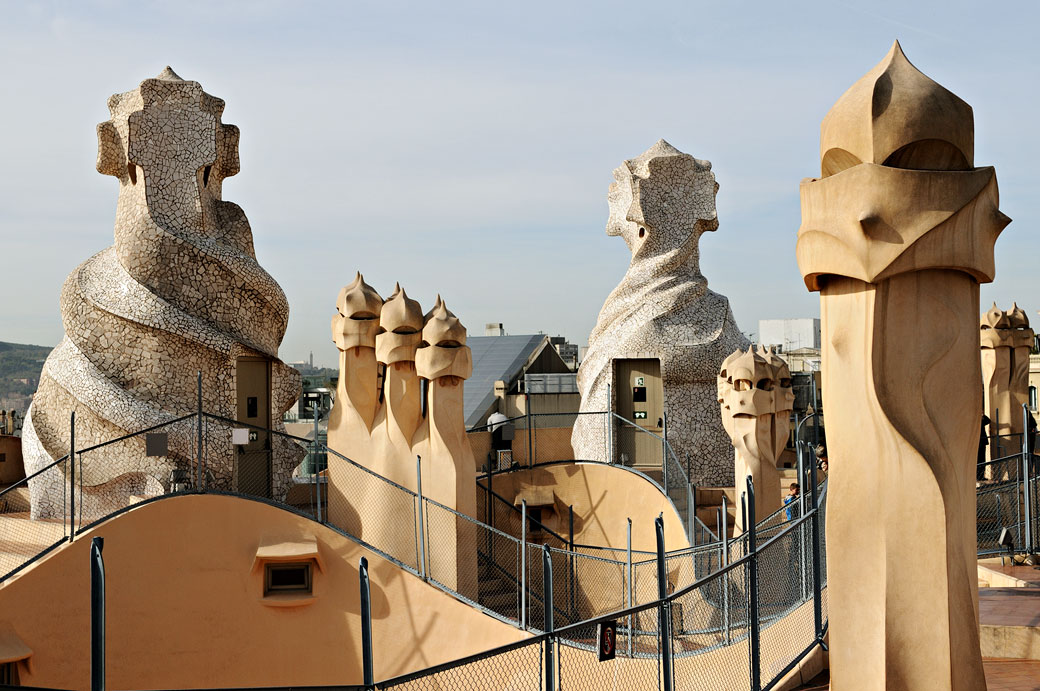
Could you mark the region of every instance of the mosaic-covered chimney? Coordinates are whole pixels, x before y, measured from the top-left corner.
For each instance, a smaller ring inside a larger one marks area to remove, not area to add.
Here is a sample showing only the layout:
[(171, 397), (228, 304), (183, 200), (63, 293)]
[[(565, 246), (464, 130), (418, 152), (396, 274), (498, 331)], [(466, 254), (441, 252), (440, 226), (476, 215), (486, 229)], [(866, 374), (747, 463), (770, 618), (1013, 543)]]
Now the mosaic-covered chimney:
[(733, 483), (730, 441), (721, 423), (715, 385), (721, 363), (735, 349), (745, 349), (750, 345), (735, 323), (727, 298), (708, 289), (708, 283), (699, 266), (699, 236), (719, 228), (715, 199), (718, 187), (710, 162), (692, 157), (661, 140), (638, 157), (624, 161), (614, 172), (607, 196), (609, 209), (606, 234), (623, 238), (633, 257), (624, 278), (606, 299), (589, 339), (589, 348), (576, 376), (583, 413), (612, 411), (632, 422), (614, 422), (609, 432), (598, 415), (581, 415), (576, 419), (571, 442), (576, 458), (661, 467), (661, 443), (655, 440), (666, 432), (675, 456), (667, 466), (673, 482), (684, 480), (689, 468), (689, 480), (701, 486), (721, 486)]
[[(98, 125), (97, 171), (119, 179), (114, 245), (85, 260), (65, 281), (60, 300), (65, 336), (47, 359), (22, 435), (27, 473), (38, 471), (69, 451), (70, 413), (76, 411), (76, 447), (80, 450), (196, 411), (196, 372), (202, 372), (203, 406), (207, 412), (264, 427), (280, 428), (282, 415), (298, 396), (299, 375), (277, 358), (288, 317), (288, 305), (280, 286), (256, 261), (250, 226), (240, 206), (222, 200), (222, 180), (239, 172), (239, 128), (220, 122), (225, 102), (204, 92), (199, 82), (183, 80), (168, 67), (160, 75), (108, 100), (111, 119)], [(164, 428), (169, 440), (164, 455), (147, 456), (144, 435), (83, 455), (76, 482), (80, 509), (85, 517), (107, 512), (139, 497), (169, 492), (174, 470), (189, 470), (197, 455), (194, 421)], [(232, 447), (229, 428), (211, 420), (204, 443), (212, 484), (260, 496), (282, 496), (300, 455), (267, 433), (251, 434), (250, 444)], [(64, 469), (53, 468), (29, 483), (34, 517), (61, 514), (66, 493)]]

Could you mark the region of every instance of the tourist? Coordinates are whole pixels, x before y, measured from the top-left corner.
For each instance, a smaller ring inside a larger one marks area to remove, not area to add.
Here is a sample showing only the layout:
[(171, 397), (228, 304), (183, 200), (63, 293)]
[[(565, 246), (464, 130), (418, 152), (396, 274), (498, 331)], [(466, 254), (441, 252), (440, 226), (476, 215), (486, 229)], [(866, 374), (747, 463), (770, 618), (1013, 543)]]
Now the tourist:
[(981, 482), (985, 479), (986, 465), (985, 467), (986, 457), (986, 449), (989, 443), (989, 436), (987, 428), (991, 421), (984, 412), (981, 419), (981, 429), (978, 450), (976, 473), (976, 478), (977, 482)]
[(1025, 412), (1025, 451), (1029, 452), (1030, 456), (1035, 455), (1037, 448), (1037, 421), (1032, 412)]
[(817, 467), (823, 474), (825, 479), (829, 467), (826, 448), (822, 443), (815, 448), (815, 453), (817, 460)]
[(798, 483), (791, 483), (789, 487), (789, 494), (784, 499), (784, 503), (787, 507), (785, 511), (787, 520), (792, 520), (797, 513), (797, 506), (795, 505), (799, 497), (799, 492), (800, 488)]

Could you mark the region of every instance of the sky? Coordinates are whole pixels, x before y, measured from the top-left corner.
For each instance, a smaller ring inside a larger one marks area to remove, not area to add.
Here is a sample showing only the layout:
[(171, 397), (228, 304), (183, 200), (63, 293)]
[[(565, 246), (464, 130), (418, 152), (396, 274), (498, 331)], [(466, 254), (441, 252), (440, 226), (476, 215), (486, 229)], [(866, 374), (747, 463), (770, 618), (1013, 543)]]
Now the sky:
[(915, 66), (974, 106), (976, 165), (996, 166), (1002, 210), (1014, 220), (996, 243), (996, 282), (982, 287), (982, 306), (1019, 304), (1038, 322), (1036, 283), (1040, 198), (1036, 193), (1039, 42), (1034, 39), (1040, 10), (1034, 3), (766, 2), (276, 2), (0, 2), (0, 64), (3, 74), (0, 114), (0, 341), (55, 346), (63, 334), (58, 302), (62, 281), (80, 263), (111, 244), (118, 182), (95, 171), (96, 124), (107, 119), (106, 99), (158, 74), (167, 65), (227, 102), (222, 121), (241, 127), (241, 173), (224, 182), (224, 199), (240, 204), (250, 220), (258, 260), (285, 290), (292, 312), (279, 355), (287, 361), (337, 362), (329, 325), (338, 291), (359, 271), (386, 298), (397, 281), (427, 308), (439, 292), (473, 335), (482, 335), (485, 322), (502, 322), (509, 334), (545, 332), (585, 344), (605, 298), (626, 272), (630, 256), (621, 238), (605, 236), (606, 193), (613, 168), (664, 138), (680, 150), (711, 162), (718, 184), (719, 230), (701, 237), (701, 267), (711, 289), (728, 297), (740, 329), (754, 334), (759, 319), (819, 316), (818, 296), (806, 291), (795, 262), (800, 179), (819, 175), (819, 122), (844, 90), (882, 59), (896, 38)]

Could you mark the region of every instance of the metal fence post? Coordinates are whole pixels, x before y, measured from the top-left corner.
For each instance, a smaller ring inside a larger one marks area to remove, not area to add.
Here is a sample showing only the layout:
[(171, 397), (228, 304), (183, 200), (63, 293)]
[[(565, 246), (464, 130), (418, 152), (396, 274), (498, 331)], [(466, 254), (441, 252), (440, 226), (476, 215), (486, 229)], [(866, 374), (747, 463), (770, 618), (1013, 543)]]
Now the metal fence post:
[(751, 557), (748, 563), (749, 621), (750, 659), (750, 679), (752, 691), (760, 691), (761, 687), (760, 672), (760, 647), (758, 571), (758, 559), (756, 539), (755, 492), (752, 478), (747, 476), (746, 508), (748, 521), (745, 527), (748, 540), (748, 553)]
[[(627, 536), (626, 579), (627, 583), (626, 594), (626, 609), (630, 609), (633, 605), (633, 569), (632, 546), (632, 521), (629, 517), (627, 520)], [(633, 621), (631, 613), (628, 617), (628, 656), (632, 657), (633, 641)]]
[(374, 684), (373, 637), (372, 633), (370, 584), (367, 557), (361, 556), (359, 566), (361, 623), (362, 631), (363, 683), (367, 688), (372, 688)]
[(1033, 514), (1035, 510), (1033, 506), (1030, 476), (1030, 457), (1028, 445), (1028, 431), (1029, 415), (1027, 406), (1023, 403), (1023, 430), (1021, 450), (1021, 467), (1020, 474), (1024, 482), (1024, 490), (1023, 497), (1024, 501), (1025, 525), (1024, 541), (1026, 559), (1030, 562), (1034, 561), (1033, 556), (1035, 552), (1033, 524)]
[(75, 502), (75, 484), (76, 480), (75, 455), (75, 411), (71, 411), (70, 420), (69, 466), (69, 490), (70, 494), (69, 507), (69, 520), (70, 530), (69, 539), (71, 543), (74, 538), (76, 529), (75, 522), (76, 511)]
[(528, 599), (527, 594), (527, 504), (526, 499), (523, 499), (521, 509), (521, 542), (520, 546), (521, 552), (521, 602), (520, 623), (522, 631), (527, 629), (527, 615), (526, 617)]
[(606, 425), (606, 432), (607, 452), (606, 463), (614, 463), (613, 444), (613, 415), (611, 385), (608, 382), (606, 389), (607, 396)]
[(668, 447), (667, 436), (667, 411), (662, 411), (662, 459), (663, 485), (665, 493), (667, 496), (669, 487), (668, 472), (668, 455), (667, 451)]
[(687, 486), (687, 531), (692, 546), (696, 546), (696, 540), (694, 531), (696, 512), (696, 487), (688, 483)]
[(747, 492), (745, 490), (741, 495), (740, 515), (743, 522), (743, 532), (741, 536), (742, 554), (745, 555), (748, 553), (747, 545), (748, 547), (747, 534), (749, 531), (749, 527), (748, 512), (747, 508), (748, 504)]
[(814, 463), (810, 469), (811, 477), (810, 489), (811, 495), (811, 503), (810, 510), (812, 511), (811, 526), (812, 554), (813, 600), (815, 630), (817, 639), (822, 639), (823, 633), (822, 602), (822, 592), (821, 535), (820, 531), (816, 465)]
[[(796, 452), (798, 471), (799, 492), (798, 501), (798, 512), (796, 518), (805, 515), (805, 504), (806, 492), (804, 488), (806, 484), (807, 465), (815, 468), (815, 464), (811, 460), (808, 449), (803, 450), (798, 448)], [(800, 572), (799, 576), (800, 584), (800, 595), (803, 602), (806, 598), (807, 594), (806, 590), (808, 585), (805, 577), (806, 569), (806, 560), (807, 554), (805, 541), (799, 537), (798, 543)], [(803, 529), (799, 527), (799, 532), (804, 533)], [(808, 484), (814, 484), (811, 480)]]
[[(543, 614), (545, 630), (550, 634), (554, 632), (553, 611), (553, 586), (551, 553), (549, 545), (543, 545), (542, 555), (543, 559)], [(547, 640), (549, 648), (545, 657), (545, 691), (553, 691), (554, 687), (553, 660), (553, 638), (551, 634)]]
[(657, 567), (658, 593), (660, 602), (659, 617), (659, 633), (661, 644), (663, 687), (664, 691), (673, 691), (674, 687), (670, 614), (670, 604), (667, 600), (668, 590), (665, 556), (664, 529), (663, 516), (659, 516), (655, 521), (657, 549)]
[(320, 398), (313, 403), (312, 410), (314, 421), (313, 430), (314, 434), (313, 449), (313, 458), (315, 477), (315, 486), (317, 490), (316, 518), (321, 523), (321, 496), (319, 458), (320, 458), (319, 447), (319, 410)]
[(533, 466), (534, 462), (533, 453), (533, 438), (532, 423), (533, 421), (530, 408), (531, 404), (529, 393), (525, 389), (525, 412), (527, 429), (528, 447), (527, 451), (529, 467)]
[[(725, 567), (729, 565), (728, 536), (728, 502), (727, 497), (723, 494), (719, 521), (717, 521), (717, 527), (720, 531), (721, 545), (721, 556), (720, 563), (721, 567)], [(729, 575), (724, 577), (723, 590), (723, 624), (725, 640), (728, 645), (730, 641)]]
[(420, 574), (423, 580), (427, 580), (425, 537), (424, 504), (422, 489), (421, 456), (417, 455), (416, 467), (417, 481), (417, 488), (418, 510), (417, 516), (419, 524), (418, 528), (419, 542), (419, 548), (420, 552), (419, 557)]
[(542, 549), (543, 591), (543, 623), (548, 634), (554, 632), (553, 611), (553, 591), (552, 568), (552, 562), (550, 546), (543, 544)]
[(205, 477), (204, 472), (203, 449), (203, 409), (202, 386), (202, 373), (200, 369), (197, 373), (197, 465), (198, 478), (197, 485), (198, 491), (204, 491), (204, 481)]
[(94, 537), (91, 542), (90, 555), (91, 609), (91, 658), (90, 662), (91, 680), (91, 691), (105, 691), (105, 650), (106, 646), (105, 635), (106, 630), (105, 621), (105, 572), (102, 554), (104, 542), (104, 537)]
[(573, 505), (569, 505), (568, 509), (569, 513), (569, 554), (568, 558), (569, 566), (568, 579), (569, 585), (568, 589), (569, 593), (569, 610), (571, 614), (571, 623), (577, 621), (576, 600), (576, 566), (575, 553), (574, 530), (574, 516)]

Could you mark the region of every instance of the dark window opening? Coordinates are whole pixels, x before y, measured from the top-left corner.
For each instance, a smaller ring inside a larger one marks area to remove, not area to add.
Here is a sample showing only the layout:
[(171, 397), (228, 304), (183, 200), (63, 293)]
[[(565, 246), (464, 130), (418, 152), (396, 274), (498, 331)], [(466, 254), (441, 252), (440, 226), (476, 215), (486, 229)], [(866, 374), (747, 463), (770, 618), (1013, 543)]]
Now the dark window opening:
[(208, 165), (204, 168), (203, 177), (203, 183), (204, 187), (208, 187), (208, 182), (212, 166)]
[(307, 593), (312, 592), (311, 563), (286, 563), (284, 564), (265, 564), (265, 595), (284, 592)]
[(17, 666), (17, 662), (8, 662), (6, 663), (0, 664), (0, 685), (13, 686), (19, 686), (19, 679)]
[(247, 418), (254, 418), (258, 417), (258, 397), (247, 397)]
[(637, 386), (633, 388), (633, 402), (646, 402), (647, 399), (646, 388), (645, 386)]
[(6, 453), (0, 453), (0, 463), (5, 462), (6, 460)]

